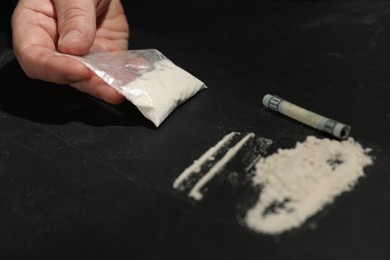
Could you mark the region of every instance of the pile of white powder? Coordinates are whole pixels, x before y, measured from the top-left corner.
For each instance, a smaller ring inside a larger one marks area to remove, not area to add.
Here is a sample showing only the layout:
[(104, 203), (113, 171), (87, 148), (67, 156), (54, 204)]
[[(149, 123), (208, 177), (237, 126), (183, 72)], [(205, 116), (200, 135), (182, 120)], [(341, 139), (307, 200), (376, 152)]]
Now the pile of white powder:
[(373, 163), (369, 155), (370, 149), (365, 149), (351, 137), (347, 140), (341, 141), (326, 139), (320, 139), (310, 136), (303, 142), (299, 143), (293, 149), (279, 149), (276, 153), (261, 159), (257, 162), (255, 175), (253, 179), (253, 185), (260, 185), (262, 189), (256, 205), (248, 211), (244, 220), (248, 227), (258, 232), (270, 234), (278, 234), (299, 226), (329, 203), (333, 202), (335, 198), (343, 192), (351, 190), (360, 177), (364, 175), (363, 168)]

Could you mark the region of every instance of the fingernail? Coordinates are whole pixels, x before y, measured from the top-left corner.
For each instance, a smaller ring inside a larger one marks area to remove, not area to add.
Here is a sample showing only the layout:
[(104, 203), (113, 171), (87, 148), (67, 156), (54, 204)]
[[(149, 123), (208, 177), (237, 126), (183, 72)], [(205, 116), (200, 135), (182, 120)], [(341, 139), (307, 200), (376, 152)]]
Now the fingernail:
[(78, 38), (81, 33), (79, 30), (74, 30), (70, 31), (61, 38), (59, 42), (59, 45), (64, 44), (67, 42), (68, 42), (74, 39)]

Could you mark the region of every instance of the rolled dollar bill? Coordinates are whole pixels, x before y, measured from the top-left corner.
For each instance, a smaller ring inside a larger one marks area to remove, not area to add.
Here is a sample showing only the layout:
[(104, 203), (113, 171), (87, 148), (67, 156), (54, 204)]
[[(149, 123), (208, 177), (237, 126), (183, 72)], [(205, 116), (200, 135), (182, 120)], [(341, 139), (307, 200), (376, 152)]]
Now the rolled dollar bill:
[(349, 125), (344, 124), (329, 118), (323, 116), (291, 103), (276, 95), (266, 94), (263, 98), (262, 102), (264, 106), (265, 106), (280, 113), (296, 120), (307, 125), (317, 129), (328, 133), (339, 139), (345, 139), (349, 137), (351, 129)]

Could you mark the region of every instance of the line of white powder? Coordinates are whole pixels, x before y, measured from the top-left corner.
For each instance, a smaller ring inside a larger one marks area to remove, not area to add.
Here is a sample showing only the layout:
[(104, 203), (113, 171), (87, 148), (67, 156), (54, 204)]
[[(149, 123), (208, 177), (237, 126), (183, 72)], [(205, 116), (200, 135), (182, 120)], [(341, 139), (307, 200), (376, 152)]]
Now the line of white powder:
[(194, 161), (192, 165), (185, 169), (175, 181), (174, 180), (173, 186), (174, 188), (178, 188), (182, 183), (184, 181), (190, 177), (194, 172), (198, 172), (199, 171), (201, 166), (211, 158), (227, 143), (238, 133), (236, 132), (230, 132), (232, 133), (228, 134), (221, 139), (216, 145), (212, 147), (206, 152), (197, 160)]
[(189, 196), (195, 199), (195, 200), (199, 200), (203, 198), (203, 194), (200, 191), (204, 186), (209, 181), (224, 167), (226, 163), (230, 161), (247, 141), (251, 138), (255, 136), (253, 133), (249, 133), (238, 142), (235, 146), (228, 150), (221, 160), (218, 161), (194, 186), (189, 193)]

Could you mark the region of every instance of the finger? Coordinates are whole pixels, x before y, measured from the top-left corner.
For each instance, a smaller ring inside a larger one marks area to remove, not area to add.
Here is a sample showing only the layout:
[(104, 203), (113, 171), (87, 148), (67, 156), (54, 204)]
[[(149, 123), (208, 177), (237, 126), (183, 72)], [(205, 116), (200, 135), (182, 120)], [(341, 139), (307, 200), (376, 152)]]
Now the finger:
[(56, 24), (55, 13), (53, 9), (50, 9), (50, 5), (42, 3), (40, 6), (35, 9), (24, 2), (19, 2), (13, 13), (11, 21), (13, 42), (13, 49), (16, 55), (24, 55), (26, 47), (35, 46), (40, 46), (54, 51), (56, 47), (54, 41), (57, 37), (57, 28)]
[(26, 48), (22, 56), (18, 57), (20, 65), (26, 74), (30, 78), (43, 80), (59, 84), (70, 84), (81, 81), (84, 81), (91, 78), (92, 72), (82, 63), (72, 58), (64, 56), (60, 56), (55, 52), (43, 47), (31, 46), (33, 47)]
[(78, 55), (86, 54), (91, 47), (94, 41), (96, 33), (96, 8), (95, 1), (89, 0), (54, 0), (57, 14), (59, 38), (58, 47), (59, 51), (69, 54)]
[(13, 31), (13, 49), (16, 57), (25, 73), (31, 78), (43, 80), (60, 84), (68, 84), (85, 80), (91, 77), (91, 72), (80, 62), (67, 57), (57, 55), (54, 39), (57, 39), (57, 31), (55, 13), (52, 5), (48, 2), (41, 1), (39, 4), (32, 5), (32, 2), (22, 2), (20, 1), (13, 14), (11, 23)]
[(97, 98), (105, 101), (112, 104), (118, 104), (122, 103), (125, 99), (123, 96), (112, 87), (108, 85), (102, 79), (95, 75), (93, 75), (91, 79), (86, 81), (73, 84), (72, 85), (72, 86), (80, 91), (87, 93)]

